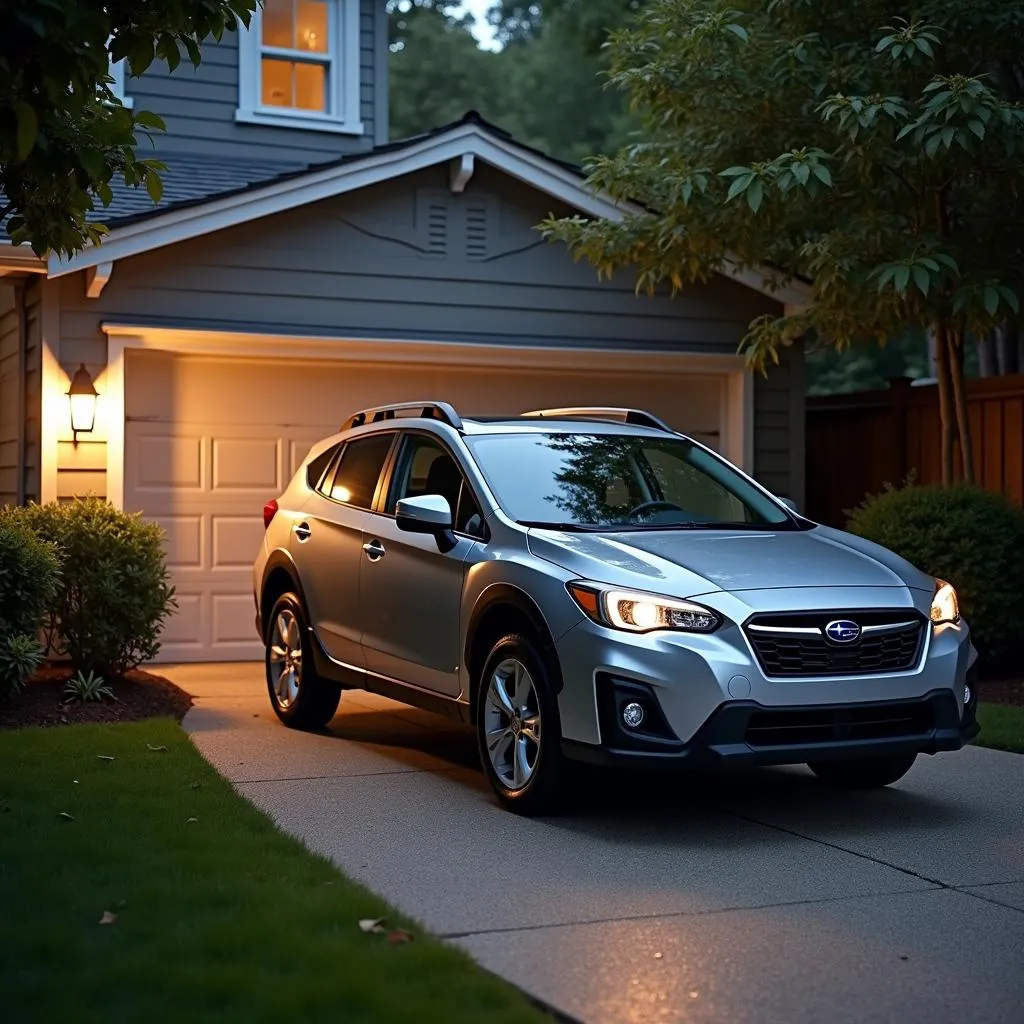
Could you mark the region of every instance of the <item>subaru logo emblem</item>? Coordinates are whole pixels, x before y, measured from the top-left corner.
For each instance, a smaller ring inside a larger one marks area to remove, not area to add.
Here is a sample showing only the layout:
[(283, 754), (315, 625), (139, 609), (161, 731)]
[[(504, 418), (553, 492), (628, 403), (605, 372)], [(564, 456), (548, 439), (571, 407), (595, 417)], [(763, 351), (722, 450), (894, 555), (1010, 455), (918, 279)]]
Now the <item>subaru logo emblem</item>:
[(847, 644), (856, 641), (861, 634), (861, 626), (849, 620), (835, 620), (828, 623), (825, 628), (825, 634), (830, 641), (839, 644)]

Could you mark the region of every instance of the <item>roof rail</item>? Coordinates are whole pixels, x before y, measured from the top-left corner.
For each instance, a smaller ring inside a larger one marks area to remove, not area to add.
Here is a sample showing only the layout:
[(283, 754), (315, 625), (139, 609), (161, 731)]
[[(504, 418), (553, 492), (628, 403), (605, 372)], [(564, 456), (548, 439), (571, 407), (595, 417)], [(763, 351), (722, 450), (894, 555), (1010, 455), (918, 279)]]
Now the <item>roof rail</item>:
[(633, 409), (610, 407), (566, 407), (538, 410), (522, 413), (520, 418), (553, 418), (620, 421), (627, 424), (650, 427), (670, 433), (678, 433), (661, 419), (646, 411)]
[(352, 415), (340, 426), (340, 432), (371, 423), (394, 419), (399, 412), (411, 413), (415, 418), (438, 419), (461, 431), (464, 423), (456, 411), (448, 402), (409, 402), (386, 405), (363, 410)]

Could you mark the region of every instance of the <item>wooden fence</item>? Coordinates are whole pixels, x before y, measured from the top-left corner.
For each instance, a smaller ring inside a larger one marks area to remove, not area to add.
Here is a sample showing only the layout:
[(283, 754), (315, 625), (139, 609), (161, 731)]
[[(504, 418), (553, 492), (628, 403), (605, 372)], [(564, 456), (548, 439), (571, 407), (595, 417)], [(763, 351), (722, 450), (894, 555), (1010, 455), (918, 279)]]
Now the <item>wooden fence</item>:
[[(898, 379), (885, 390), (830, 396), (810, 397), (807, 401), (806, 514), (817, 521), (842, 528), (846, 520), (845, 511), (859, 504), (867, 494), (880, 492), (887, 482), (898, 485), (913, 471), (919, 483), (941, 482), (941, 442), (936, 385), (912, 387), (908, 379)], [(1002, 492), (1018, 505), (1024, 505), (1024, 374), (974, 379), (968, 382), (969, 406), (976, 481), (986, 489)], [(958, 456), (956, 474), (961, 470)]]

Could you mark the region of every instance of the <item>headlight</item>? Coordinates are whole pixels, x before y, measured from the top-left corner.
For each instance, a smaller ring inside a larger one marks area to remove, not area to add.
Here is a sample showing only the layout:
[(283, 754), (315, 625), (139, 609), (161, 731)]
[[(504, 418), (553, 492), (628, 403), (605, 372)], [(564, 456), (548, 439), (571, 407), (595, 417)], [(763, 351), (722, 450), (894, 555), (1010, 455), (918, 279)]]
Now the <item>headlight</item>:
[(709, 633), (719, 625), (719, 617), (707, 608), (688, 602), (637, 592), (617, 590), (605, 590), (581, 583), (569, 583), (567, 589), (581, 609), (594, 621), (603, 625), (636, 633), (664, 630)]
[(960, 615), (957, 594), (951, 584), (936, 578), (936, 590), (930, 609), (930, 618), (933, 624), (952, 623), (959, 623)]

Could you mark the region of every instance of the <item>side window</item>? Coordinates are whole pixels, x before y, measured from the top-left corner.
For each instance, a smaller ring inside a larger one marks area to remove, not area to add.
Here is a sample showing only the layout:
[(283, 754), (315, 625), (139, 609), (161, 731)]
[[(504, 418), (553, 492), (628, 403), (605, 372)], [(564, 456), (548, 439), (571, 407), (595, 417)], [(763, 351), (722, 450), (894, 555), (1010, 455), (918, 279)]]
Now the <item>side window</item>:
[(306, 471), (307, 484), (311, 489), (318, 490), (325, 484), (324, 475), (340, 446), (334, 445), (325, 450), (322, 454), (313, 459), (307, 464)]
[(394, 514), (398, 500), (436, 493), (446, 498), (452, 511), (454, 527), (457, 531), (479, 536), (484, 532), (482, 515), (456, 461), (442, 445), (428, 436), (412, 434), (404, 442), (385, 511)]
[(330, 485), (329, 496), (335, 500), (364, 509), (371, 507), (379, 478), (392, 444), (393, 433), (374, 435), (348, 442), (344, 449)]

